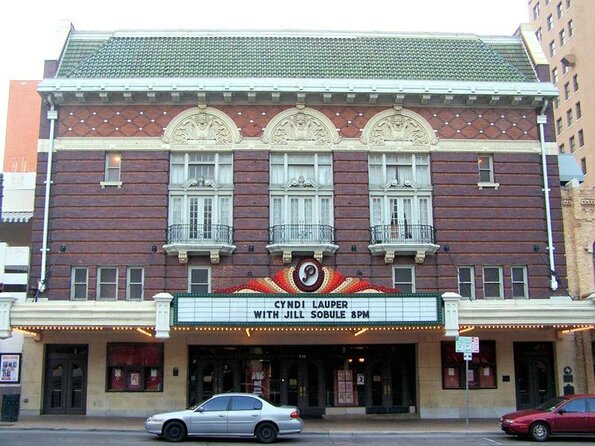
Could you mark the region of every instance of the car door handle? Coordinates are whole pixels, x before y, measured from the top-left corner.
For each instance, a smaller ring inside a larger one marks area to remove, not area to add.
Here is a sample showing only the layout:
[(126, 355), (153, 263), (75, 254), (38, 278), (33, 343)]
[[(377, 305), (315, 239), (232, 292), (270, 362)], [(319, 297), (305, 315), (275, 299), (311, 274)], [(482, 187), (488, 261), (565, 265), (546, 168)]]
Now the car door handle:
[(226, 416), (223, 414), (219, 414), (221, 415), (217, 415), (222, 418)]
[(255, 418), (259, 417), (259, 414), (252, 414), (251, 416)]

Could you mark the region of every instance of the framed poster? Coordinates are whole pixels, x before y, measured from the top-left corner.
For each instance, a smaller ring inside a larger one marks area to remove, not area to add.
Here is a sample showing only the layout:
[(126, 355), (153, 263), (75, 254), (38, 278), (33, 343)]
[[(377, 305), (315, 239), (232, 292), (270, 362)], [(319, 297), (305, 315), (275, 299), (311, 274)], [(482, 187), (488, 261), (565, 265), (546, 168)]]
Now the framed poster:
[(20, 383), (20, 373), (21, 353), (0, 353), (0, 383)]

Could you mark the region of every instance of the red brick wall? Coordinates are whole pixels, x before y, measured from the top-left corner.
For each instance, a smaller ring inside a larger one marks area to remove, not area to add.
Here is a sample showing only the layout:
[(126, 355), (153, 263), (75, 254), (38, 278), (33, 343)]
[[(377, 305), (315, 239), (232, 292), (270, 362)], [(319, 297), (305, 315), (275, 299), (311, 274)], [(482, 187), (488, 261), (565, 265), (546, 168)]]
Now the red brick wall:
[[(66, 106), (61, 108), (58, 130), (58, 137), (160, 137), (171, 120), (189, 106), (151, 105), (115, 106)], [(519, 111), (486, 109), (460, 109), (459, 108), (415, 108), (411, 109), (424, 117), (436, 131), (437, 137), (447, 139), (487, 139), (510, 140), (538, 140), (538, 132), (535, 122), (535, 112), (530, 109)], [(345, 106), (312, 107), (329, 117), (343, 138), (359, 138), (367, 122), (376, 114), (387, 109), (385, 107)], [(215, 106), (228, 115), (234, 120), (243, 137), (260, 137), (269, 120), (289, 106), (247, 106)]]
[[(140, 152), (130, 151), (122, 153), (122, 188), (111, 187), (102, 189), (99, 184), (104, 178), (104, 152), (96, 151), (56, 152), (54, 159), (51, 198), (48, 268), (52, 268), (49, 286), (52, 298), (69, 299), (70, 287), (70, 267), (75, 266), (119, 266), (119, 295), (125, 296), (125, 277), (126, 266), (145, 266), (145, 295), (150, 296), (164, 289), (164, 258), (161, 247), (165, 242), (167, 226), (167, 188), (169, 164), (169, 154), (164, 152)], [(32, 271), (32, 285), (36, 286), (40, 271), (40, 252), (42, 237), (42, 222), (44, 199), (44, 185), (47, 153), (39, 155), (33, 232)], [(93, 299), (95, 295), (95, 270), (90, 268), (89, 298)], [(67, 252), (59, 254), (62, 243), (66, 246)], [(159, 248), (158, 253), (152, 253), (151, 249), (154, 244)]]
[[(55, 153), (48, 266), (53, 268), (48, 290), (52, 298), (69, 299), (70, 267), (78, 265), (90, 267), (89, 298), (95, 298), (96, 266), (118, 266), (120, 270), (120, 297), (125, 298), (125, 266), (145, 265), (146, 299), (159, 291), (184, 292), (188, 285), (188, 266), (210, 265), (209, 257), (190, 257), (188, 265), (180, 264), (177, 257), (165, 255), (162, 248), (166, 238), (169, 153), (156, 151), (122, 151), (122, 188), (100, 188), (104, 173), (104, 153), (100, 151), (64, 151)], [(510, 265), (528, 265), (532, 297), (547, 297), (548, 274), (545, 220), (539, 154), (494, 154), (495, 176), (500, 189), (478, 189), (477, 153), (451, 152), (432, 152), (433, 220), (438, 244), (450, 246), (448, 254), (443, 249), (415, 267), (417, 291), (444, 291), (457, 289), (455, 265), (476, 265), (476, 286), (481, 287), (481, 265), (505, 266), (506, 296), (510, 296)], [(221, 264), (211, 266), (213, 290), (245, 283), (252, 277), (272, 276), (283, 267), (280, 257), (270, 256), (267, 251), (269, 222), (268, 151), (235, 151), (234, 156), (234, 242), (237, 251), (231, 256), (221, 256)], [(383, 257), (372, 257), (369, 251), (369, 208), (366, 152), (335, 152), (333, 162), (336, 241), (340, 248), (335, 256), (325, 257), (323, 264), (337, 268), (344, 275), (355, 276), (360, 270), (363, 278), (379, 285), (392, 286), (392, 265), (385, 265)], [(173, 117), (187, 107), (183, 106), (98, 106), (94, 107), (62, 107), (60, 114), (60, 132), (61, 136), (159, 136)], [(536, 139), (535, 112), (442, 109), (415, 109), (427, 119), (442, 138)], [(383, 109), (378, 107), (329, 107), (319, 109), (333, 121), (343, 137), (357, 137), (370, 118)], [(257, 106), (222, 106), (241, 129), (243, 136), (261, 136), (264, 127), (283, 107)], [(37, 283), (39, 271), (46, 155), (41, 153), (38, 165), (38, 181), (34, 227), (32, 281)], [(555, 157), (549, 157), (558, 275), (565, 277), (560, 198)], [(396, 257), (395, 264), (415, 264), (411, 257)], [(67, 246), (66, 254), (58, 254), (61, 243)], [(158, 253), (150, 252), (153, 245), (158, 247)]]

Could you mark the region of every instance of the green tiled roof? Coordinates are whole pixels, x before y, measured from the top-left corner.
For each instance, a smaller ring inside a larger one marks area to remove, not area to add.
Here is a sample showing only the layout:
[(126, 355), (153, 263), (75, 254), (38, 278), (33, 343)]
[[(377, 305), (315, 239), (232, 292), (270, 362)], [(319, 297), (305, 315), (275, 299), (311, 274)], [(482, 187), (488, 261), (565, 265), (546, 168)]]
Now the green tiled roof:
[(312, 35), (252, 35), (172, 33), (143, 33), (142, 35), (115, 33), (104, 40), (85, 40), (84, 34), (73, 34), (65, 48), (57, 77), (62, 78), (261, 78), (429, 80), (517, 82), (535, 82), (536, 78), (530, 61), (518, 37), (496, 39), (465, 35), (364, 35), (326, 36)]

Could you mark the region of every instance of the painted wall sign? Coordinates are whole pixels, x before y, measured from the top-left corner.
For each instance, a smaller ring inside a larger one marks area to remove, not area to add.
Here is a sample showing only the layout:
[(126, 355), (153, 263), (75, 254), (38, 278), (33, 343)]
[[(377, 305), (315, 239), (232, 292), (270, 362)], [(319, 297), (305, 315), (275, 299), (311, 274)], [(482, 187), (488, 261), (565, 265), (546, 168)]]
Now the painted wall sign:
[(174, 297), (174, 325), (185, 325), (267, 326), (276, 325), (349, 325), (353, 326), (372, 325), (429, 325), (442, 323), (441, 301), (437, 294), (400, 294), (380, 293), (323, 295), (309, 294), (296, 295), (286, 294), (248, 294), (238, 293), (225, 295), (210, 294), (204, 295), (181, 294)]

